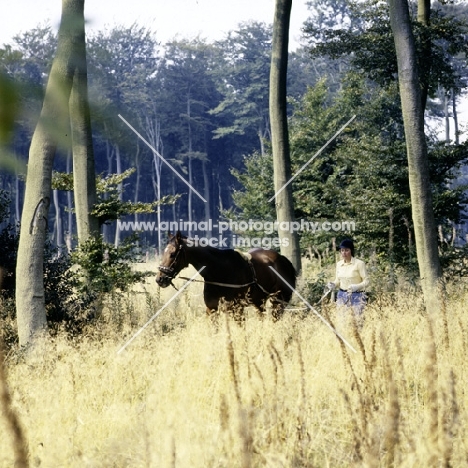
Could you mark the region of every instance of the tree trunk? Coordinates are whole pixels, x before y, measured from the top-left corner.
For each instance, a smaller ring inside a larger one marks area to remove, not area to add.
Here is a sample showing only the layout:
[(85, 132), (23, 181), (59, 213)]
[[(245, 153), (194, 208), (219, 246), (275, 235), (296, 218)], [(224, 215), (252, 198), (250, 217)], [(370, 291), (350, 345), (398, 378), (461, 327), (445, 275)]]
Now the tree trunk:
[[(106, 148), (107, 170), (107, 174), (110, 176), (113, 172), (113, 167), (114, 149), (108, 139), (106, 139)], [(103, 238), (105, 242), (110, 243), (112, 242), (111, 237), (111, 227), (109, 223), (104, 223), (102, 229), (103, 227)], [(106, 124), (104, 122), (104, 129), (106, 134), (109, 134), (109, 132)], [(102, 194), (106, 200), (108, 198), (107, 194)]]
[(458, 118), (456, 104), (456, 96), (453, 88), (452, 87), (451, 92), (452, 109), (454, 124), (454, 140), (456, 145), (459, 145), (460, 141), (459, 137), (459, 133)]
[(56, 243), (58, 250), (60, 256), (63, 252), (63, 231), (62, 216), (60, 207), (59, 196), (59, 190), (52, 190), (55, 214), (55, 225), (54, 227)]
[[(431, 0), (418, 0), (417, 21), (428, 28), (430, 23), (431, 7)], [(432, 43), (426, 32), (422, 36), (421, 52), (426, 69), (430, 69), (432, 60)], [(429, 78), (428, 74), (419, 75), (421, 86), (421, 98), (420, 96), (423, 111), (425, 110), (429, 91)]]
[[(208, 170), (206, 161), (204, 159), (202, 162), (202, 166), (204, 185), (204, 197), (207, 201), (204, 204), (204, 217), (206, 222), (208, 226), (210, 225), (209, 221), (211, 218), (211, 210), (210, 183), (211, 179), (208, 174)], [(207, 232), (207, 236), (211, 237), (213, 232), (209, 231), (211, 232)]]
[(445, 131), (445, 139), (446, 143), (450, 143), (450, 118), (448, 104), (448, 95), (445, 89), (443, 91), (443, 104), (444, 108), (443, 113), (444, 111)]
[[(294, 210), (291, 184), (281, 190), (291, 177), (291, 166), (288, 129), (286, 91), (287, 85), (288, 47), (289, 24), (292, 0), (276, 0), (275, 16), (273, 27), (272, 53), (270, 75), (270, 114), (274, 175), (274, 186), (277, 194), (275, 198), (277, 218), (279, 223), (285, 222), (290, 223), (294, 221)], [(298, 233), (278, 230), (281, 241), (281, 253), (289, 258), (298, 272), (301, 268), (301, 260)]]
[(15, 173), (15, 225), (19, 222), (20, 222), (21, 217), (20, 200), (20, 179), (18, 173)]
[(441, 270), (438, 256), (437, 231), (433, 213), (431, 187), (425, 135), (424, 130), (424, 111), (421, 99), (414, 38), (412, 33), (407, 0), (389, 0), (391, 25), (394, 37), (398, 66), (399, 84), (406, 140), (413, 221), (419, 269), (427, 311), (436, 311), (440, 309), (441, 304), (440, 286)]
[(65, 142), (69, 123), (68, 105), (74, 72), (76, 68), (75, 55), (75, 45), (83, 40), (82, 30), (84, 23), (84, 0), (62, 0), (62, 14), (56, 54), (52, 65), (41, 112), (30, 146), (26, 186), (18, 251), (16, 277), (16, 302), (19, 343), (21, 347), (42, 335), (47, 326), (44, 298), (43, 267), (44, 247), (48, 229), (47, 222), (50, 202), (52, 170), (56, 149), (61, 139)]
[[(115, 145), (116, 163), (116, 174), (121, 175), (122, 173), (122, 167), (121, 160), (120, 149), (119, 145)], [(118, 247), (120, 243), (120, 231), (118, 227), (118, 223), (116, 223), (115, 231), (114, 246)], [(123, 184), (122, 182), (118, 184), (119, 201), (122, 202), (123, 198)]]
[(190, 186), (188, 194), (188, 221), (190, 227), (187, 234), (190, 238), (192, 234), (191, 230), (192, 222), (192, 191), (191, 187), (193, 186), (192, 156), (192, 139), (191, 116), (191, 100), (190, 93), (187, 97), (187, 103), (188, 141), (188, 175), (189, 179), (188, 181)]
[[(149, 141), (153, 148), (162, 156), (163, 153), (162, 141), (160, 131), (160, 121), (156, 119), (154, 121), (146, 117), (146, 134)], [(156, 153), (152, 152), (153, 159), (152, 170), (152, 179), (154, 192), (157, 200), (159, 202), (161, 198), (161, 184), (162, 160)], [(157, 250), (159, 256), (162, 246), (162, 240), (160, 227), (161, 223), (161, 209), (158, 205), (157, 214), (157, 224), (158, 228), (157, 233)]]
[(97, 202), (95, 165), (88, 94), (87, 65), (85, 34), (84, 24), (80, 29), (82, 36), (77, 46), (77, 64), (74, 75), (73, 84), (70, 100), (70, 116), (72, 137), (74, 197), (78, 239), (79, 245), (92, 236), (98, 236), (100, 232), (99, 219), (91, 214), (93, 207)]
[[(133, 200), (134, 204), (137, 204), (139, 200), (140, 185), (141, 173), (140, 149), (140, 147), (139, 140), (137, 140), (137, 146), (135, 156), (136, 178), (134, 194), (134, 198)], [(139, 220), (139, 213), (135, 212), (134, 215), (134, 220), (136, 224)]]
[[(74, 220), (73, 211), (73, 202), (72, 204), (73, 195), (71, 191), (67, 191), (67, 211), (68, 213), (66, 237), (65, 240), (68, 252), (70, 253), (73, 248), (73, 218)], [(72, 155), (70, 151), (67, 155), (67, 173), (71, 173), (72, 159)]]

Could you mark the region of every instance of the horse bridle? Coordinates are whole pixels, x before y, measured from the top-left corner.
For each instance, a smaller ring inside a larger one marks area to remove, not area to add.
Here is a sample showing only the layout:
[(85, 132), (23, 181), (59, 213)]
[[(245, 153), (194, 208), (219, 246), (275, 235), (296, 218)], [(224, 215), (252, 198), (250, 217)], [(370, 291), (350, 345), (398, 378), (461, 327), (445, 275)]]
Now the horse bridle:
[(163, 273), (171, 280), (173, 280), (175, 277), (180, 271), (180, 270), (176, 272), (176, 270), (174, 267), (177, 261), (179, 256), (183, 250), (183, 243), (179, 244), (178, 249), (171, 264), (168, 267), (164, 266), (160, 266), (158, 267), (159, 271)]

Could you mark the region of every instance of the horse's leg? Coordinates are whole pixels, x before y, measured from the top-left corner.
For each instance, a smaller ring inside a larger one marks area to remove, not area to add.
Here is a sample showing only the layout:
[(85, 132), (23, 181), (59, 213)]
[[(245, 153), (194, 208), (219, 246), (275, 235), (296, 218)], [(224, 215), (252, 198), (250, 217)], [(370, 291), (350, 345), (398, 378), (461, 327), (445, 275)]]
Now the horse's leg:
[(235, 321), (239, 324), (245, 323), (244, 305), (241, 300), (234, 300), (227, 303), (227, 307)]
[(204, 300), (206, 308), (206, 313), (208, 317), (210, 317), (213, 322), (213, 323), (217, 324), (217, 320), (219, 315), (219, 299), (217, 298), (208, 297), (208, 295), (204, 289)]
[(258, 315), (261, 319), (265, 318), (266, 314), (266, 304), (267, 298), (264, 293), (259, 290), (258, 288), (254, 288), (254, 289), (249, 291), (250, 293), (249, 302), (254, 306), (256, 310)]
[(275, 322), (277, 321), (283, 316), (285, 307), (284, 302), (279, 299), (273, 298), (271, 298), (271, 300), (272, 312), (271, 312), (273, 319)]

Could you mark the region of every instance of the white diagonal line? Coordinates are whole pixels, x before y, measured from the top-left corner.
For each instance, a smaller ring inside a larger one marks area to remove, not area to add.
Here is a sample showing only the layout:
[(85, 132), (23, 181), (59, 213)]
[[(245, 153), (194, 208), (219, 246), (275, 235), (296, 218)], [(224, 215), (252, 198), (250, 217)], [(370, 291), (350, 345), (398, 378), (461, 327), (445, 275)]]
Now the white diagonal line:
[(119, 354), (144, 331), (147, 327), (166, 307), (186, 288), (201, 272), (205, 267), (204, 266), (199, 270), (184, 284), (182, 288), (167, 301), (162, 308), (159, 309), (140, 329), (133, 335), (131, 339), (126, 342), (119, 350), (116, 354)]
[(207, 200), (187, 181), (177, 172), (177, 170), (172, 167), (165, 159), (146, 139), (126, 120), (118, 113), (118, 117), (138, 136), (157, 156), (177, 175), (196, 195), (207, 204)]
[(313, 313), (319, 317), (321, 321), (337, 335), (353, 352), (357, 352), (342, 335), (325, 320), (309, 303), (306, 299), (302, 297), (302, 295), (285, 280), (271, 265), (269, 267), (278, 277), (282, 279), (285, 284), (306, 304)]
[(278, 194), (282, 192), (305, 168), (333, 141), (356, 117), (355, 114), (341, 129), (336, 132), (334, 136), (329, 139), (326, 144), (322, 146), (322, 148), (318, 151), (287, 181), (268, 201), (269, 202), (276, 198)]

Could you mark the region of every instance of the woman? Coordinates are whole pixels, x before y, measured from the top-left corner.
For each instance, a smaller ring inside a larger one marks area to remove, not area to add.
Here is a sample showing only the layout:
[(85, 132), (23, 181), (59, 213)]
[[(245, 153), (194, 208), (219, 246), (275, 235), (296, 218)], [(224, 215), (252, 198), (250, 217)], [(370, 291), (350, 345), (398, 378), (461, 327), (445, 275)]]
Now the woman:
[(365, 262), (354, 257), (354, 245), (352, 239), (344, 239), (339, 246), (341, 256), (341, 260), (336, 263), (336, 275), (334, 281), (327, 284), (327, 286), (331, 291), (338, 287), (337, 300), (337, 305), (339, 309), (348, 308), (352, 308), (355, 318), (362, 322), (362, 316), (366, 301), (365, 289), (369, 284)]

